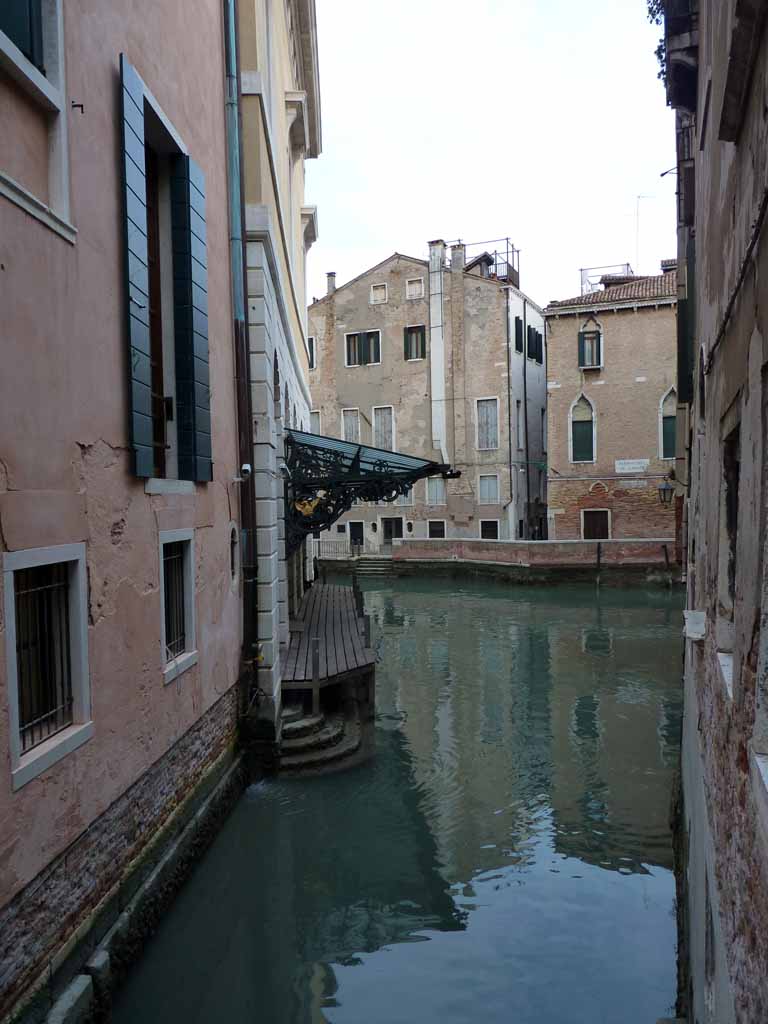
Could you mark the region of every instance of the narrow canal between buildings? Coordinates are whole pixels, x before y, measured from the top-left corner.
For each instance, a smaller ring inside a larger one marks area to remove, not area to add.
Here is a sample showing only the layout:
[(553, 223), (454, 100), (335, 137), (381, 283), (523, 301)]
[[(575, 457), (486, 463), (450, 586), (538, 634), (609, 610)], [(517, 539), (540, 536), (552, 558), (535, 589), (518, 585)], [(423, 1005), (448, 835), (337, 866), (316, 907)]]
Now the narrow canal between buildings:
[(672, 1013), (675, 996), (674, 882), (667, 813), (681, 718), (681, 597), (662, 591), (565, 586), (538, 588), (446, 580), (398, 579), (363, 583), (378, 655), (375, 759), (340, 774), (302, 780), (268, 780), (249, 788), (182, 892), (115, 1002), (114, 1024), (197, 1024), (226, 1021), (230, 1024), (469, 1024), (476, 1021), (529, 1024), (647, 1024)]

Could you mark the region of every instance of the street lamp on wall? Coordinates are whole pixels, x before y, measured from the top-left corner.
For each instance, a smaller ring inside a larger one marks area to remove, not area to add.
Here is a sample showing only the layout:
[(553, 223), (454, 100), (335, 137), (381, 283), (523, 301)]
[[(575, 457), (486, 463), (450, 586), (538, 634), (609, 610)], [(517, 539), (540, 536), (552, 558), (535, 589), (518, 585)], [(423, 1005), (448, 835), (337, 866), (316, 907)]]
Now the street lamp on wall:
[(670, 505), (675, 492), (675, 487), (670, 481), (669, 477), (665, 477), (660, 486), (658, 487), (659, 499), (662, 504), (666, 506)]

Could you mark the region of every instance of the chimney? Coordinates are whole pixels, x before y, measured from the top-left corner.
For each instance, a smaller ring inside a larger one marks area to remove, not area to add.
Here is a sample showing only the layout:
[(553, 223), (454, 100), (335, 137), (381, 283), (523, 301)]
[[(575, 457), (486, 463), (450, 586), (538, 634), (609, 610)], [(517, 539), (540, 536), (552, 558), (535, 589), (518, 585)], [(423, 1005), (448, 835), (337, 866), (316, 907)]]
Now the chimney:
[(465, 265), (465, 247), (463, 243), (459, 243), (451, 246), (451, 270), (463, 270)]
[(336, 272), (327, 272), (327, 295), (330, 295), (335, 292), (336, 288)]

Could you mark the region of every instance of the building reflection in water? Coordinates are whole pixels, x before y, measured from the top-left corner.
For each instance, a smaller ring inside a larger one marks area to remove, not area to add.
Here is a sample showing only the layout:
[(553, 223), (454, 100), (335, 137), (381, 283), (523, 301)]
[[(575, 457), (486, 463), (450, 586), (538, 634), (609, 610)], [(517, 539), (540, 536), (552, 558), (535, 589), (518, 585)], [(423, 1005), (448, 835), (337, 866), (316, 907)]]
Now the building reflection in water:
[(674, 935), (667, 812), (680, 718), (678, 602), (668, 595), (569, 588), (535, 589), (402, 580), (389, 587), (373, 580), (365, 595), (381, 660), (377, 670), (376, 757), (351, 771), (321, 778), (270, 781), (249, 789), (166, 921), (117, 1006), (115, 1020), (307, 1022), (386, 1021), (467, 1021), (482, 1004), (484, 1020), (581, 1021), (621, 999), (627, 1022), (663, 1016), (674, 996)]

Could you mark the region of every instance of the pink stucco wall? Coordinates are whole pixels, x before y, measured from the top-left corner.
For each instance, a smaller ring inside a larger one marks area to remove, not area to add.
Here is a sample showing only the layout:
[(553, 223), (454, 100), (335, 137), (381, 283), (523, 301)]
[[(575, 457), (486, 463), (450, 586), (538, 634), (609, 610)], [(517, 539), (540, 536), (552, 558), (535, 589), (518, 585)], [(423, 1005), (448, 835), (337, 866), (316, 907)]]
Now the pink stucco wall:
[[(551, 542), (518, 542), (470, 540), (445, 540), (403, 541), (393, 546), (393, 558), (397, 561), (420, 560), (436, 560), (449, 562), (453, 560), (482, 561), (524, 566), (554, 567), (576, 565), (595, 566), (597, 558), (597, 541)], [(667, 544), (670, 561), (674, 556), (674, 538), (663, 541), (636, 540), (632, 541), (601, 541), (601, 565), (638, 565), (665, 564), (663, 545)]]
[[(11, 787), (4, 635), (5, 612), (0, 594), (0, 907), (31, 880), (175, 743), (236, 680), (240, 638), (239, 588), (230, 578), (228, 523), (237, 517), (235, 400), (227, 218), (221, 4), (216, 0), (140, 0), (122, 5), (85, 0), (64, 4), (72, 217), (78, 236), (73, 246), (4, 197), (0, 197), (0, 298), (3, 371), (0, 375), (0, 552), (84, 540), (87, 546), (90, 620), (88, 634), (94, 737), (16, 793)], [(119, 52), (126, 52), (206, 175), (207, 202), (209, 322), (214, 481), (189, 495), (151, 496), (129, 471), (127, 419), (127, 364), (119, 146)], [(162, 684), (158, 530), (195, 527), (197, 638), (200, 662), (167, 687)], [(10, 135), (32, 139), (25, 152), (34, 156), (34, 130), (12, 119), (24, 117), (24, 105), (0, 102)], [(84, 112), (69, 109), (71, 100), (84, 104)], [(38, 171), (18, 174), (33, 183)], [(4, 168), (6, 147), (0, 147), (0, 170)]]

